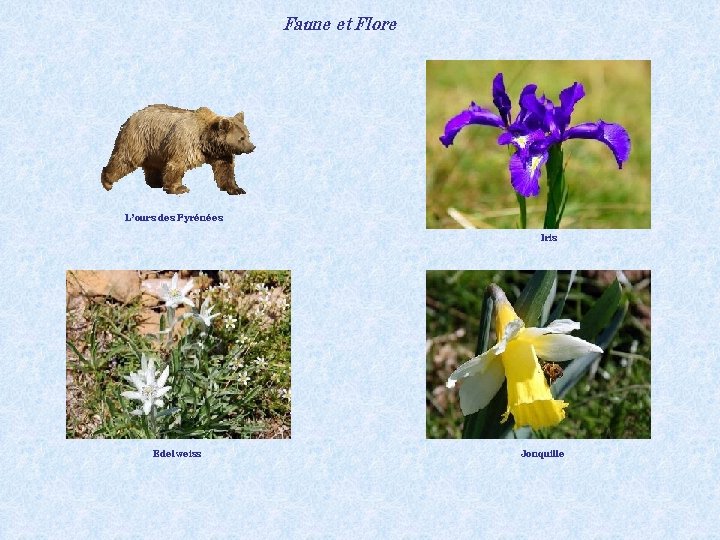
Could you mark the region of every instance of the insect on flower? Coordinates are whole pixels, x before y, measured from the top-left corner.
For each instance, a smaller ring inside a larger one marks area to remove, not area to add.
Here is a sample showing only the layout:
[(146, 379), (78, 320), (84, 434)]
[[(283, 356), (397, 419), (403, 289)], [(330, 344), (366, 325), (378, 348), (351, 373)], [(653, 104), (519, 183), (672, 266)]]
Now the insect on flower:
[(549, 362), (543, 364), (542, 369), (545, 376), (549, 384), (553, 384), (557, 379), (562, 377), (564, 372), (561, 366), (556, 363)]

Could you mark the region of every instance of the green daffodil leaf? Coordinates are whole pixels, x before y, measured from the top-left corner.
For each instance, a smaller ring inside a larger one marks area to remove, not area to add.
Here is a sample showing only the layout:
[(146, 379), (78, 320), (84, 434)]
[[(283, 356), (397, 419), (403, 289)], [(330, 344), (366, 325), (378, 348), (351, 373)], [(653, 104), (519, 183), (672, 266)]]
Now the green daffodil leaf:
[(545, 306), (554, 288), (557, 277), (557, 271), (536, 271), (530, 279), (522, 292), (515, 305), (515, 310), (518, 316), (524, 321), (526, 326), (531, 327), (537, 326), (544, 311)]
[(564, 294), (560, 296), (556, 303), (554, 308), (547, 319), (546, 323), (550, 323), (559, 318), (564, 308), (566, 301), (575, 279), (578, 270), (572, 270), (570, 273), (569, 278)]
[[(553, 394), (558, 398), (562, 397), (584, 377), (590, 367), (597, 359), (600, 353), (592, 353), (583, 356), (576, 359), (566, 366), (562, 377), (556, 380), (552, 387)], [(609, 322), (602, 330), (593, 342), (604, 350), (608, 349), (624, 320), (628, 307), (627, 301), (623, 301), (621, 305), (616, 309)], [(581, 332), (583, 328), (581, 325)]]
[(617, 278), (603, 293), (600, 297), (580, 321), (581, 325), (580, 329), (573, 334), (588, 341), (594, 341), (594, 339), (608, 324), (616, 313), (620, 304), (622, 297), (622, 290)]
[[(503, 392), (502, 388), (487, 407), (464, 417), (463, 430), (462, 437), (468, 439), (486, 438), (484, 432), (488, 418), (492, 415), (490, 413), (492, 410), (496, 420), (495, 424), (499, 425), (500, 416), (504, 410), (502, 406), (497, 412), (496, 410), (495, 403)], [(493, 318), (494, 302), (488, 288), (484, 296), (481, 311), (479, 332), (476, 350), (476, 355), (480, 354), (489, 348), (489, 340), (491, 327)], [(506, 403), (506, 389), (505, 391), (505, 397), (500, 400), (502, 403)]]

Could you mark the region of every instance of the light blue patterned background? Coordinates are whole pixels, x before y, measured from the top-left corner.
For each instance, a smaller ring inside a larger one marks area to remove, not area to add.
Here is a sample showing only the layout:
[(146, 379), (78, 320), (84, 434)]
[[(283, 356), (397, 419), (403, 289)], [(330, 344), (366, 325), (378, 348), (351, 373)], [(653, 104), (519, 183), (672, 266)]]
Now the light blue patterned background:
[[(387, 3), (335, 2), (312, 8), (301, 2), (63, 2), (4, 3), (0, 44), (0, 143), (4, 308), (0, 314), (2, 353), (0, 537), (54, 538), (399, 537), (638, 537), (716, 537), (718, 445), (718, 286), (718, 157), (715, 122), (720, 115), (717, 35), (720, 13), (717, 3), (571, 2), (420, 2), (387, 8)], [(561, 231), (558, 243), (540, 243), (538, 231), (425, 231), (425, 62), (426, 58), (652, 59), (653, 227), (650, 231)], [(425, 270), (429, 268), (559, 268), (651, 268), (653, 272), (653, 438), (648, 441), (425, 441)], [(65, 270), (78, 268), (290, 268), (293, 274), (292, 441), (187, 441), (175, 443), (65, 440)], [(216, 188), (207, 165), (185, 176), (192, 193), (178, 198), (147, 187), (138, 171), (106, 193), (98, 181), (119, 127), (131, 112), (156, 101), (186, 107), (208, 106), (225, 115), (244, 110), (257, 151), (236, 161), (237, 178), (249, 195), (231, 198)], [(282, 32), (286, 15), (331, 20), (367, 15), (399, 21), (395, 32)], [(125, 223), (125, 213), (221, 213), (225, 223)], [(150, 450), (160, 447), (203, 451), (201, 460), (153, 460)], [(564, 450), (563, 460), (519, 459), (524, 448)]]

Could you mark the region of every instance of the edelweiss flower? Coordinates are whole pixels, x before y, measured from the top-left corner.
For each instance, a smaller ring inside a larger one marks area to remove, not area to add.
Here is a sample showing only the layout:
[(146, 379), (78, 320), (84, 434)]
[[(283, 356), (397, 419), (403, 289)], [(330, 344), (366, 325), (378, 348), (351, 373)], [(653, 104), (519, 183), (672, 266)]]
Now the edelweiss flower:
[(507, 420), (509, 414), (513, 415), (516, 429), (523, 426), (529, 426), (535, 429), (555, 425), (565, 418), (566, 402), (554, 399), (538, 361), (538, 357), (548, 362), (565, 362), (585, 354), (603, 351), (598, 346), (567, 334), (580, 328), (580, 324), (571, 320), (555, 320), (544, 328), (524, 328), (524, 324), (503, 294), (496, 301), (496, 327), (499, 341), (491, 349), (461, 365), (448, 379), (447, 388), (453, 388), (457, 381), (461, 381), (460, 392), (460, 405), (464, 415), (469, 415), (485, 407), (502, 386), (503, 380), (507, 378), (508, 406), (502, 421)]
[(121, 396), (131, 399), (142, 401), (142, 408), (132, 412), (133, 415), (150, 414), (153, 407), (162, 407), (164, 403), (161, 398), (172, 388), (169, 386), (164, 386), (169, 374), (169, 366), (166, 367), (158, 379), (154, 378), (156, 374), (154, 360), (151, 356), (149, 360), (144, 353), (141, 358), (141, 370), (125, 378), (135, 386), (136, 391), (130, 391), (122, 392)]
[(493, 102), (499, 111), (498, 115), (471, 102), (470, 107), (448, 120), (440, 140), (444, 146), (449, 147), (459, 132), (467, 126), (475, 124), (499, 128), (505, 130), (497, 139), (499, 145), (513, 145), (516, 149), (509, 163), (511, 182), (516, 192), (525, 197), (539, 195), (539, 181), (543, 165), (549, 158), (548, 150), (552, 146), (574, 138), (598, 140), (607, 146), (613, 153), (619, 168), (628, 159), (631, 147), (629, 135), (622, 125), (604, 122), (584, 123), (568, 128), (575, 104), (585, 96), (583, 85), (577, 82), (560, 92), (558, 106), (544, 96), (537, 98), (535, 94), (538, 85), (529, 84), (522, 90), (519, 101), (520, 111), (513, 122), (510, 114), (511, 102), (505, 90), (502, 72), (498, 73), (493, 81)]
[(169, 287), (166, 283), (162, 283), (162, 297), (161, 299), (165, 301), (165, 306), (169, 308), (175, 308), (182, 304), (184, 304), (190, 307), (194, 307), (194, 302), (188, 297), (188, 293), (193, 289), (193, 281), (191, 278), (180, 291), (178, 287), (178, 274), (174, 273)]
[(217, 317), (221, 315), (220, 313), (212, 314), (214, 307), (209, 305), (210, 298), (206, 298), (203, 302), (201, 306), (200, 312), (197, 314), (191, 314), (191, 316), (194, 316), (203, 322), (204, 325), (209, 328), (212, 324), (212, 320)]

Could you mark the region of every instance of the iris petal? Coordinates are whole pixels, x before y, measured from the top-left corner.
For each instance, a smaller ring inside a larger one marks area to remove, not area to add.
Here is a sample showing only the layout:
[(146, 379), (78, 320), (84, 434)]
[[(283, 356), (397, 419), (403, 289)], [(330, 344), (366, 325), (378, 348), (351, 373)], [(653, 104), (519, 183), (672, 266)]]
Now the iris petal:
[(459, 132), (465, 127), (469, 125), (475, 124), (492, 126), (502, 128), (504, 125), (502, 118), (488, 110), (484, 109), (472, 102), (469, 108), (463, 111), (449, 120), (446, 125), (444, 134), (439, 138), (443, 145), (447, 147), (453, 144), (454, 139)]
[(525, 95), (532, 95), (533, 98), (538, 85), (530, 84), (525, 86), (521, 93), (519, 100), (520, 110), (519, 114), (517, 115), (514, 124), (510, 127), (511, 131), (516, 131), (524, 128), (529, 129), (536, 129), (540, 127), (540, 123), (527, 109), (523, 104), (523, 99)]
[(498, 144), (503, 145), (512, 144), (516, 148), (519, 155), (523, 160), (527, 159), (530, 154), (538, 155), (546, 152), (548, 147), (552, 144), (553, 140), (545, 135), (543, 131), (538, 129), (522, 135), (514, 135), (510, 132), (506, 132), (500, 135), (497, 140)]
[(555, 115), (555, 119), (561, 131), (565, 130), (569, 124), (572, 113), (574, 109), (574, 105), (585, 96), (584, 88), (581, 83), (575, 82), (573, 85), (561, 91), (559, 96), (561, 105), (556, 111)]
[(544, 119), (546, 112), (546, 110), (543, 104), (535, 95), (536, 85), (527, 85), (523, 91), (520, 98), (520, 106), (534, 115), (538, 119)]
[(627, 132), (624, 127), (618, 124), (606, 123), (600, 120), (596, 123), (583, 123), (568, 129), (563, 136), (563, 140), (576, 138), (585, 139), (594, 139), (599, 141), (608, 146), (613, 153), (619, 168), (622, 168), (622, 164), (628, 159), (631, 147), (631, 141)]
[(548, 154), (544, 153), (539, 155), (529, 155), (525, 158), (519, 151), (510, 157), (509, 167), (511, 178), (511, 182), (516, 192), (525, 197), (538, 195), (540, 190), (539, 181), (542, 170), (542, 165), (548, 160)]
[(498, 137), (497, 142), (498, 145), (505, 145), (510, 144), (514, 141), (515, 137), (509, 131), (505, 131)]
[(506, 92), (502, 73), (498, 73), (493, 81), (493, 87), (492, 91), (493, 95), (493, 104), (497, 107), (505, 126), (509, 124), (510, 119), (509, 115), (511, 108), (511, 101)]

